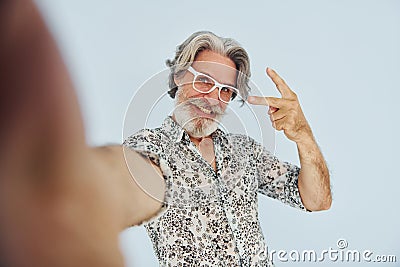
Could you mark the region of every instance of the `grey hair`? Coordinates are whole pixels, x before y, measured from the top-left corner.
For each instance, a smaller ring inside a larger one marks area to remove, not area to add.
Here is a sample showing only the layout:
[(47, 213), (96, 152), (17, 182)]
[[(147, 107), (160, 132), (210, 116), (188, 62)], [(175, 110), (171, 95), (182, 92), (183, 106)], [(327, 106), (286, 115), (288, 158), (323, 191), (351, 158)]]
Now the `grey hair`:
[(238, 72), (237, 83), (237, 87), (243, 100), (246, 100), (250, 92), (249, 79), (251, 75), (250, 70), (250, 64), (248, 55), (244, 48), (239, 43), (233, 39), (220, 37), (209, 31), (200, 31), (194, 33), (181, 44), (177, 48), (174, 60), (167, 59), (166, 64), (170, 69), (169, 80), (169, 89), (168, 94), (174, 99), (178, 88), (174, 80), (174, 76), (177, 76), (183, 73), (192, 64), (199, 52), (206, 50), (212, 51), (229, 58), (235, 63)]

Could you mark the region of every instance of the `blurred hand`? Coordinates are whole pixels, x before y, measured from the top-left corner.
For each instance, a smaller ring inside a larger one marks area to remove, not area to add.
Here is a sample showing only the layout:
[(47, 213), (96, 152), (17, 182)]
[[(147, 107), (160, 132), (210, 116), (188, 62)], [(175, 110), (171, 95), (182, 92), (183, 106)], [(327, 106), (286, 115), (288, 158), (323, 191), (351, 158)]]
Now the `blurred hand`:
[[(110, 266), (114, 267), (123, 266), (123, 259), (119, 249), (118, 236), (121, 230), (130, 225), (136, 224), (151, 217), (161, 207), (161, 203), (153, 201), (138, 188), (129, 174), (126, 167), (122, 149), (114, 150), (115, 157), (110, 159), (86, 146), (82, 121), (77, 100), (67, 72), (56, 47), (37, 10), (31, 1), (20, 0), (0, 1), (0, 126), (0, 215), (0, 266), (43, 267)], [(137, 200), (143, 200), (146, 205)]]

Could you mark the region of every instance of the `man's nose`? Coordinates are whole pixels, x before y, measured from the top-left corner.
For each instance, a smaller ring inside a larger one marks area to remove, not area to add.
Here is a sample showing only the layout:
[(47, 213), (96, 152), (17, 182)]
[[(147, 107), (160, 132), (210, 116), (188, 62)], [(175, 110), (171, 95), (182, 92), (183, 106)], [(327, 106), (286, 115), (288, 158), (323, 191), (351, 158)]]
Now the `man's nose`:
[(206, 97), (210, 103), (214, 105), (219, 103), (219, 90), (218, 92), (219, 88), (217, 86), (214, 90), (209, 93), (205, 94), (204, 95), (205, 99)]

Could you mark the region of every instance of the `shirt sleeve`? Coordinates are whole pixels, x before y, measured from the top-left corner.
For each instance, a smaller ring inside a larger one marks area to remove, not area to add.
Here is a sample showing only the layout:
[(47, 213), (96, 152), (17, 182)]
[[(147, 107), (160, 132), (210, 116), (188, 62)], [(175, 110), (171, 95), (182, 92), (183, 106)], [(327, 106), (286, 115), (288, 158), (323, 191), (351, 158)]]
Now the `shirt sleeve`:
[[(123, 142), (123, 146), (127, 147), (131, 149), (152, 161), (155, 165), (159, 166), (164, 175), (163, 169), (165, 169), (165, 161), (161, 158), (162, 150), (160, 142), (160, 138), (154, 133), (150, 130), (144, 129), (135, 134), (134, 134), (129, 137)], [(155, 221), (164, 214), (168, 207), (168, 203), (167, 200), (169, 195), (168, 193), (170, 190), (166, 180), (166, 190), (161, 208), (158, 213), (147, 221), (140, 223), (145, 226)], [(166, 179), (165, 174), (163, 179)]]
[(309, 211), (304, 207), (299, 192), (298, 185), (298, 181), (300, 169), (299, 167), (290, 163), (281, 161), (264, 147), (255, 142), (255, 150), (259, 153), (255, 153), (256, 157), (256, 162), (258, 173), (258, 192), (296, 208), (306, 211)]
[(123, 145), (130, 148), (139, 153), (150, 160), (159, 167), (160, 165), (161, 146), (159, 143), (161, 139), (157, 138), (153, 132), (149, 130), (142, 130), (132, 135), (126, 139), (123, 143)]

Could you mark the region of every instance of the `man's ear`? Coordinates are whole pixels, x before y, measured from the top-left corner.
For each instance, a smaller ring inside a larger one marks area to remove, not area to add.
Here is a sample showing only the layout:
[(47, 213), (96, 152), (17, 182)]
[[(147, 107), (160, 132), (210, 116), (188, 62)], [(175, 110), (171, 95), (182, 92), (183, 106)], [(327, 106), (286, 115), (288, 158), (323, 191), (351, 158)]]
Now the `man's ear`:
[(178, 87), (181, 86), (182, 81), (182, 77), (180, 77), (176, 74), (174, 74), (173, 78), (174, 76), (174, 81), (175, 83)]

